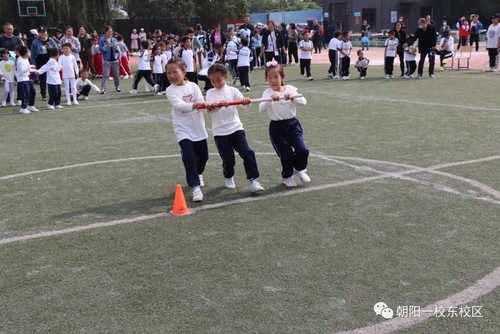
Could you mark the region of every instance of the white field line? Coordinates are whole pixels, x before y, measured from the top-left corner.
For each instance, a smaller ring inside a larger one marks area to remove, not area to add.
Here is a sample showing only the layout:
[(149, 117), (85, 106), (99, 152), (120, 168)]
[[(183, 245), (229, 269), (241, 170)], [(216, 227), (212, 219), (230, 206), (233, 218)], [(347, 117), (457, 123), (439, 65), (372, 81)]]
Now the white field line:
[[(433, 303), (422, 308), (422, 310), (434, 310), (441, 307), (449, 308), (453, 306), (457, 307), (462, 305), (466, 305), (489, 293), (500, 286), (500, 267), (498, 267), (489, 274), (475, 282), (469, 287), (464, 290)], [(377, 324), (347, 331), (339, 332), (336, 334), (385, 334), (411, 327), (423, 322), (434, 316), (434, 312), (422, 312), (420, 317), (398, 317), (383, 321)]]
[[(395, 103), (399, 103), (409, 105), (417, 105), (432, 106), (445, 107), (459, 109), (475, 110), (496, 111), (500, 111), (500, 108), (485, 107), (477, 106), (469, 105), (471, 106), (464, 105), (460, 105), (443, 103), (429, 102), (412, 100), (396, 99), (382, 98), (374, 96), (357, 96), (356, 99), (361, 100), (375, 101)], [(344, 94), (340, 94), (333, 92), (324, 92), (315, 90), (307, 89), (301, 89), (301, 91), (313, 94), (319, 94), (331, 96), (334, 95), (340, 96), (344, 96)]]

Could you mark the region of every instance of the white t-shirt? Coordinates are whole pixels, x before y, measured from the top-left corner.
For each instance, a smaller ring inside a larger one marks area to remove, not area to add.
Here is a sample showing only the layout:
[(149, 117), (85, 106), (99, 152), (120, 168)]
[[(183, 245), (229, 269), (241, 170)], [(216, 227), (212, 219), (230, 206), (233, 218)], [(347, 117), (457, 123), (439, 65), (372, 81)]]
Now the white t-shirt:
[(181, 57), (184, 62), (186, 65), (186, 72), (194, 72), (194, 64), (193, 51), (190, 49), (183, 49), (179, 52), (183, 53)]
[(0, 60), (0, 72), (3, 76), (6, 82), (14, 82), (16, 81), (15, 74), (15, 65), (14, 61), (10, 60), (6, 61), (2, 60), (1, 62)]
[(177, 142), (187, 139), (194, 141), (200, 141), (208, 138), (208, 137), (205, 127), (205, 122), (202, 110), (193, 110), (192, 107), (194, 102), (203, 103), (204, 99), (201, 91), (198, 85), (192, 82), (187, 81), (183, 86), (171, 85), (166, 89), (166, 96), (172, 107), (172, 120), (174, 132), (176, 136)]
[(306, 42), (305, 40), (301, 40), (299, 43), (300, 55), (300, 59), (312, 59), (312, 50), (306, 51), (301, 49), (304, 48), (309, 48), (313, 49), (314, 47), (313, 42), (310, 40)]
[[(243, 130), (243, 126), (238, 114), (236, 106), (230, 106), (228, 107), (223, 107), (210, 112), (212, 116), (212, 131), (214, 136), (224, 136), (229, 135), (239, 130)], [(220, 89), (213, 88), (208, 90), (206, 96), (207, 103), (219, 102), (223, 100), (228, 101), (237, 101), (243, 99), (243, 95), (237, 88), (224, 85), (224, 87)]]
[(416, 53), (417, 49), (415, 45), (413, 44), (406, 47), (405, 48), (405, 60), (408, 61), (415, 61), (416, 57)]
[(396, 38), (392, 39), (388, 38), (385, 42), (386, 52), (385, 56), (388, 57), (395, 57), (397, 52), (397, 48), (399, 44), (398, 38), (397, 40)]
[(151, 66), (150, 64), (151, 60), (149, 54), (149, 50), (144, 49), (140, 51), (139, 55), (138, 70), (151, 70)]
[(339, 58), (343, 58), (350, 55), (352, 48), (352, 43), (349, 41), (340, 41), (338, 48), (339, 51), (343, 51), (341, 52), (339, 52)]
[(234, 60), (238, 58), (238, 47), (237, 43), (233, 41), (229, 41), (226, 45), (226, 59), (229, 60)]
[(500, 35), (500, 23), (496, 25), (496, 26), (492, 24), (488, 27), (487, 34), (487, 48), (498, 48), (499, 41)]
[[(304, 96), (299, 98), (295, 98), (293, 101), (289, 100), (287, 101), (283, 99), (275, 102), (261, 102), (259, 105), (259, 110), (262, 114), (267, 112), (270, 119), (276, 121), (290, 119), (296, 117), (296, 105), (304, 106), (308, 103)], [(286, 85), (284, 91), (280, 92), (275, 91), (271, 88), (267, 88), (263, 93), (262, 98), (271, 98), (272, 95), (276, 94), (282, 98), (287, 92), (291, 95), (297, 95), (297, 88), (293, 86)]]
[(337, 51), (337, 50), (339, 47), (341, 41), (337, 38), (334, 37), (330, 40), (329, 45), (329, 49), (332, 50)]
[(237, 67), (249, 67), (250, 65), (250, 61), (253, 59), (252, 54), (252, 53), (248, 47), (243, 47), (239, 50), (238, 55), (238, 60)]
[(159, 55), (154, 55), (152, 60), (153, 66), (153, 73), (157, 73), (156, 74), (160, 73), (164, 73), (164, 66), (162, 65), (164, 60), (163, 58), (162, 60), (162, 56), (161, 54)]
[(61, 80), (60, 73), (61, 68), (59, 64), (55, 59), (51, 58), (50, 57), (49, 61), (38, 70), (40, 74), (47, 73), (46, 79), (46, 83), (48, 84), (55, 85), (59, 85), (61, 84)]
[(72, 53), (68, 56), (67, 56), (63, 54), (59, 56), (59, 60), (58, 61), (62, 68), (63, 73), (62, 74), (63, 79), (68, 78), (76, 78), (76, 77), (79, 72), (79, 68), (76, 59)]
[(440, 45), (441, 47), (446, 40), (446, 44), (445, 48), (442, 48), (442, 50), (448, 51), (453, 53), (454, 51), (454, 38), (451, 36), (449, 36), (448, 39), (442, 38), (441, 38), (439, 46)]
[(35, 70), (31, 68), (29, 61), (29, 60), (22, 57), (18, 57), (16, 61), (16, 68), (15, 73), (17, 81), (18, 82), (30, 81), (30, 80), (29, 76), (30, 72), (34, 72)]

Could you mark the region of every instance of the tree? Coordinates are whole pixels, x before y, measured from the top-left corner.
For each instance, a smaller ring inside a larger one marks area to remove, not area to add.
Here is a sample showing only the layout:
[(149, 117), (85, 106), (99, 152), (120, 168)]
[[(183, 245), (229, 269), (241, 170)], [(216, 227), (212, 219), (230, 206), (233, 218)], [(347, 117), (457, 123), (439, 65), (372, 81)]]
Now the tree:
[(299, 10), (316, 9), (321, 8), (316, 0), (257, 0), (255, 1), (249, 1), (249, 13), (266, 12), (291, 11)]
[(194, 3), (190, 0), (123, 0), (119, 2), (123, 8), (128, 14), (131, 19), (158, 19), (179, 18), (190, 17), (193, 13)]
[(199, 0), (195, 0), (195, 12), (199, 17), (204, 19), (209, 25), (213, 25), (215, 23), (223, 23), (227, 19), (236, 18), (240, 18), (247, 14), (249, 9), (248, 5), (248, 1), (244, 0)]

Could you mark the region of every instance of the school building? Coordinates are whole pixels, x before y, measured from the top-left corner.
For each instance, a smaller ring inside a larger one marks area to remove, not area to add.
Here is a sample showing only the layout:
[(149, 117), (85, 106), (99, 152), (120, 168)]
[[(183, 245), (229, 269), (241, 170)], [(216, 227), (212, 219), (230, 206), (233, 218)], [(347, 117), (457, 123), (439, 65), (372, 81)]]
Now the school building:
[(367, 20), (371, 27), (372, 31), (381, 31), (384, 29), (391, 29), (398, 18), (402, 16), (408, 30), (414, 31), (417, 25), (418, 18), (430, 15), (439, 24), (441, 24), (444, 11), (441, 0), (323, 0), (323, 9), (324, 23), (332, 29), (341, 30), (349, 30), (359, 33), (363, 18)]

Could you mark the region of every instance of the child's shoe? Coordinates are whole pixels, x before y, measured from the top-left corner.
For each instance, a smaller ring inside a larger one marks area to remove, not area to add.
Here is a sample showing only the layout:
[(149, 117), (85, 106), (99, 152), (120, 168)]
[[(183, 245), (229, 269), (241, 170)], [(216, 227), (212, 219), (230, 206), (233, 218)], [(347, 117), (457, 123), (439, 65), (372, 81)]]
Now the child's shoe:
[(27, 109), (28, 111), (33, 112), (38, 112), (39, 110), (34, 106), (28, 106)]
[(194, 187), (193, 186), (193, 191), (192, 196), (193, 202), (199, 202), (203, 201), (203, 194), (200, 187), (198, 186)]
[(47, 109), (50, 110), (54, 110), (55, 108), (53, 105), (47, 104)]
[(59, 109), (64, 109), (64, 107), (60, 105), (56, 105), (55, 108), (56, 109), (61, 110)]
[(250, 188), (251, 192), (259, 192), (264, 191), (264, 189), (261, 185), (257, 180), (258, 179), (253, 179), (255, 180), (250, 181)]
[(296, 176), (304, 183), (308, 183), (312, 181), (311, 180), (309, 176), (308, 176), (306, 172), (307, 170), (305, 169), (300, 171), (296, 170), (294, 172)]
[(225, 181), (225, 188), (230, 189), (235, 189), (236, 187), (234, 180), (234, 178), (232, 177), (230, 178), (226, 178)]
[(287, 178), (283, 178), (282, 182), (288, 187), (297, 187), (297, 184), (293, 176)]
[(20, 114), (29, 114), (32, 113), (28, 110), (26, 109), (22, 109), (22, 107), (19, 111)]

